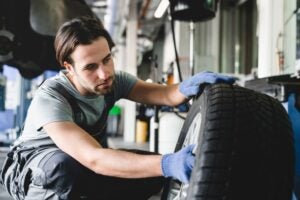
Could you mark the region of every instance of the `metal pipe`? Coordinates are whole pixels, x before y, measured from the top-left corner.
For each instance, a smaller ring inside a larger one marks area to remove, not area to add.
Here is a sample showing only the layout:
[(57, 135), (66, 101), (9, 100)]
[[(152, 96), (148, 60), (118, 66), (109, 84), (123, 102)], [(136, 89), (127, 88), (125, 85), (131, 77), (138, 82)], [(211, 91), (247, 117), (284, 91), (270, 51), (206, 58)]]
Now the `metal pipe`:
[(191, 75), (194, 75), (194, 30), (195, 32), (194, 22), (190, 22), (189, 27), (190, 27), (189, 31), (190, 29), (190, 54), (189, 65), (191, 73)]

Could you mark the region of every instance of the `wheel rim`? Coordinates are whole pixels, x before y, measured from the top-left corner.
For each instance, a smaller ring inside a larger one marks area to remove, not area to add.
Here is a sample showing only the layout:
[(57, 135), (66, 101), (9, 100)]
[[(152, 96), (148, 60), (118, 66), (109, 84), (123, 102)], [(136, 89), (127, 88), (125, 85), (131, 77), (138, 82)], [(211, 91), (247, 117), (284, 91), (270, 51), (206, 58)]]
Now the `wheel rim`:
[[(186, 137), (183, 143), (182, 148), (191, 144), (196, 144), (197, 146), (197, 141), (201, 141), (199, 139), (201, 124), (202, 115), (199, 111), (194, 118), (187, 132)], [(170, 187), (170, 191), (168, 196), (168, 200), (182, 200), (186, 198), (187, 196), (187, 191), (189, 184), (184, 184), (177, 181), (172, 181)]]

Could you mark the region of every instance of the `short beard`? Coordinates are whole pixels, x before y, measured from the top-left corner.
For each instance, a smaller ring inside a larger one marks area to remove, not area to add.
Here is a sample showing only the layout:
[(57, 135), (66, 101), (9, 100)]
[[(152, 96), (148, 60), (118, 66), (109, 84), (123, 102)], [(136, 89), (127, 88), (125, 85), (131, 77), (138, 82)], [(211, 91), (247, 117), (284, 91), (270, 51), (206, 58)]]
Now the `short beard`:
[(111, 93), (113, 89), (115, 82), (115, 76), (113, 75), (111, 79), (112, 79), (112, 83), (110, 87), (104, 90), (99, 90), (95, 89), (95, 93), (98, 95), (105, 95)]

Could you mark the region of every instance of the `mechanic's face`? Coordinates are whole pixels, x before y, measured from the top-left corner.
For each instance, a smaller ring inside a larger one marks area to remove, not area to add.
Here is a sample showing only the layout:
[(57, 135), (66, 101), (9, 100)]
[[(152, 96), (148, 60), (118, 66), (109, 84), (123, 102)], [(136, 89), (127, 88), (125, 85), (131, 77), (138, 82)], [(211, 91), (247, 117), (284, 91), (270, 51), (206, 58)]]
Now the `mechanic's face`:
[(91, 44), (87, 45), (81, 45), (77, 46), (73, 53), (71, 54), (74, 64), (73, 66), (66, 62), (64, 64), (69, 73), (68, 76), (70, 80), (82, 95), (102, 95), (106, 94), (111, 91), (113, 85), (114, 77), (114, 65), (112, 57), (107, 41), (104, 37), (100, 37)]

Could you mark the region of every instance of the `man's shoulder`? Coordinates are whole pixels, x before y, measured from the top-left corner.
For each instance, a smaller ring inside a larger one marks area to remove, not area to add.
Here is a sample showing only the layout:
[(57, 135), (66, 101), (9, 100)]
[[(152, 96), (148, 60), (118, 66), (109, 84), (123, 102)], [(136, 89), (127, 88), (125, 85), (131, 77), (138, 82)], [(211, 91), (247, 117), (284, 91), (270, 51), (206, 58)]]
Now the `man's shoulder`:
[(116, 71), (115, 73), (116, 74), (114, 75), (118, 77), (126, 75), (127, 73), (128, 72), (120, 71)]
[(63, 82), (59, 76), (55, 76), (57, 77), (52, 77), (47, 79), (43, 82), (35, 93), (34, 96), (35, 101), (40, 101), (44, 102), (45, 100), (50, 101), (48, 100), (52, 101), (54, 99), (67, 99), (71, 98), (71, 94), (67, 88), (65, 83)]
[(127, 72), (123, 71), (116, 71), (115, 74), (116, 78), (123, 79), (134, 80), (137, 78), (135, 76)]
[(46, 79), (40, 87), (42, 90), (49, 91), (49, 90), (52, 91), (62, 90), (62, 92), (66, 92), (66, 91), (69, 86), (68, 80), (67, 82), (66, 79), (65, 75), (61, 72), (60, 73), (53, 77)]

